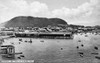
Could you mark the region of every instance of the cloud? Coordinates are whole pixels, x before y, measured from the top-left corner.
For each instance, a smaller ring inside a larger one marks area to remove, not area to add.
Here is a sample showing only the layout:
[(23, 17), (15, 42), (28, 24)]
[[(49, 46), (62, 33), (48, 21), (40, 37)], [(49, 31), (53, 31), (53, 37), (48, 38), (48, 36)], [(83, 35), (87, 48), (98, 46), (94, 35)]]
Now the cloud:
[[(40, 1), (33, 1), (33, 2), (29, 4), (24, 0), (1, 0), (0, 3), (0, 23), (7, 21), (16, 16), (33, 16), (38, 17), (36, 16), (41, 17), (57, 17), (61, 18), (65, 20), (69, 23), (75, 23), (79, 24), (77, 23), (81, 24), (79, 23), (84, 24), (89, 23), (90, 20), (92, 24), (95, 23), (97, 23), (99, 21), (99, 17), (97, 16), (100, 16), (100, 12), (99, 14), (100, 9), (100, 5), (99, 0), (90, 0), (90, 2), (88, 2), (84, 3), (76, 8), (71, 8), (71, 9), (66, 7), (66, 6), (59, 9), (50, 10), (47, 4), (39, 2)], [(97, 22), (92, 21), (94, 20), (97, 21)]]
[[(1, 23), (10, 20), (12, 18), (16, 16), (19, 16), (19, 15), (25, 15), (26, 9), (27, 7), (26, 6), (28, 5), (26, 3), (24, 0), (21, 0), (19, 1), (19, 0), (8, 0), (9, 2), (5, 2), (3, 3), (3, 1), (0, 6), (0, 9), (1, 11), (0, 11), (0, 21)], [(1, 9), (2, 9), (2, 10)]]
[(76, 17), (74, 18), (79, 17), (77, 18), (81, 17), (91, 15), (95, 5), (97, 4), (97, 0), (96, 1), (95, 3), (95, 0), (90, 0), (90, 2), (87, 2), (81, 5), (76, 8), (71, 9), (64, 7), (61, 9), (56, 9), (53, 11), (51, 12), (55, 15), (53, 16), (64, 16), (68, 18)]
[(0, 11), (0, 17), (1, 15), (0, 20), (1, 23), (11, 19), (12, 18), (16, 16), (21, 16), (19, 15), (24, 16), (28, 16), (26, 15), (35, 16), (44, 16), (45, 14), (45, 18), (47, 14), (48, 15), (49, 14), (48, 10), (49, 12), (48, 7), (45, 3), (41, 3), (37, 1), (35, 1), (30, 4), (29, 4), (24, 0), (9, 0), (6, 2), (2, 2), (0, 5), (0, 9), (3, 9), (1, 10)]
[(32, 3), (31, 2), (29, 9), (30, 7), (30, 14), (29, 15), (35, 16), (48, 17), (46, 16), (50, 14), (49, 11), (48, 7), (45, 3), (41, 3), (37, 1), (36, 1)]
[[(53, 10), (52, 12), (54, 16), (57, 16), (63, 19), (68, 20), (69, 23), (77, 23), (77, 24), (80, 24), (81, 23), (81, 24), (86, 24), (87, 23), (89, 24), (90, 21), (93, 22), (92, 24), (94, 23), (94, 21), (96, 21), (97, 19), (94, 18), (95, 16), (94, 14), (95, 14), (95, 12), (94, 11), (96, 8), (95, 8), (96, 6), (100, 6), (98, 3), (99, 2), (99, 0), (90, 0), (90, 2), (86, 2), (86, 3), (84, 3), (76, 8), (72, 8), (72, 9), (64, 7), (62, 9), (55, 9), (55, 10)], [(89, 20), (93, 18), (90, 18), (91, 17), (91, 15), (94, 15), (93, 19), (95, 19), (94, 21), (93, 20)], [(96, 12), (98, 14), (99, 12)], [(99, 8), (100, 9), (100, 8)], [(93, 13), (94, 13), (94, 14)], [(100, 15), (100, 14), (99, 14)], [(91, 24), (91, 23), (90, 23)]]

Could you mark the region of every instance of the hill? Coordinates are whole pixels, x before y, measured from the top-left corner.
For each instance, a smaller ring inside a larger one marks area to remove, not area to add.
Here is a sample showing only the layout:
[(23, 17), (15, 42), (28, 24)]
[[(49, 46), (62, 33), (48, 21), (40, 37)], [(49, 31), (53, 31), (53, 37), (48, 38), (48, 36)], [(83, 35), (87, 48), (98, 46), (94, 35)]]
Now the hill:
[(68, 23), (63, 20), (59, 18), (42, 18), (38, 17), (26, 16), (18, 16), (16, 17), (15, 17), (10, 20), (6, 22), (4, 26), (7, 27), (47, 27), (48, 25), (53, 26), (58, 26), (58, 24), (67, 25), (67, 24)]

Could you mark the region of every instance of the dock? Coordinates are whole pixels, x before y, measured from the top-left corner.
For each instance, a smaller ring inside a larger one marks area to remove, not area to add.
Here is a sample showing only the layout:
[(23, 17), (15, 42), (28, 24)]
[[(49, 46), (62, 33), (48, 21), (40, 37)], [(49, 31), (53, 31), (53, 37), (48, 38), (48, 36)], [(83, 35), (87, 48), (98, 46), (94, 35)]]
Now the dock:
[(53, 39), (72, 39), (73, 38), (73, 34), (70, 32), (27, 32), (29, 33), (23, 32), (16, 32), (15, 35), (17, 37), (22, 37), (35, 38), (40, 38)]

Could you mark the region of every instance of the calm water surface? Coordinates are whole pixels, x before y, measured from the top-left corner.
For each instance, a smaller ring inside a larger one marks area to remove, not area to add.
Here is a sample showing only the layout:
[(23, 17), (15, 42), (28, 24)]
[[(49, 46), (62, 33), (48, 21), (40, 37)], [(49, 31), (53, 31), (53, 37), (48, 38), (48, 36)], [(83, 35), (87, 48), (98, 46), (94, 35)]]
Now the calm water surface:
[[(87, 33), (89, 34), (82, 34), (74, 35), (74, 39), (41, 39), (25, 38), (15, 38), (5, 39), (5, 42), (2, 44), (12, 44), (12, 42), (15, 47), (15, 52), (22, 52), (25, 57), (24, 57), (20, 59), (30, 60), (35, 60), (35, 63), (67, 63), (65, 62), (72, 63), (96, 63), (100, 61), (96, 59), (95, 60), (95, 55), (91, 55), (91, 53), (95, 52), (100, 53), (99, 51), (100, 51), (99, 49), (97, 50), (94, 49), (94, 46), (98, 46), (96, 47), (100, 48), (100, 37), (99, 33), (98, 35)], [(80, 52), (80, 51), (84, 53), (84, 56), (83, 57), (79, 57), (81, 56), (77, 53), (79, 52)], [(20, 60), (16, 57), (19, 57), (19, 55), (16, 55), (15, 61), (16, 60)], [(32, 40), (32, 43), (29, 43), (30, 40)], [(77, 45), (80, 48), (78, 49), (77, 50)], [(19, 39), (22, 39), (22, 41), (19, 41)], [(80, 45), (84, 44), (83, 45), (83, 46)]]

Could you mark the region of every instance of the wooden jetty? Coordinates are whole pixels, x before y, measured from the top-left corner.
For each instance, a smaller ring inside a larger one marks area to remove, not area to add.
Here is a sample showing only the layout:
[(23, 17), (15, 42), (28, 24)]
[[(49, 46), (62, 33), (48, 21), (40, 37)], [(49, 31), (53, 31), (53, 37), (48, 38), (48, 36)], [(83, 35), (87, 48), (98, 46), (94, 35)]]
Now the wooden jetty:
[(28, 33), (24, 32), (16, 32), (15, 35), (17, 37), (24, 37), (35, 38), (39, 38), (52, 39), (73, 39), (73, 34), (70, 32), (26, 32)]

